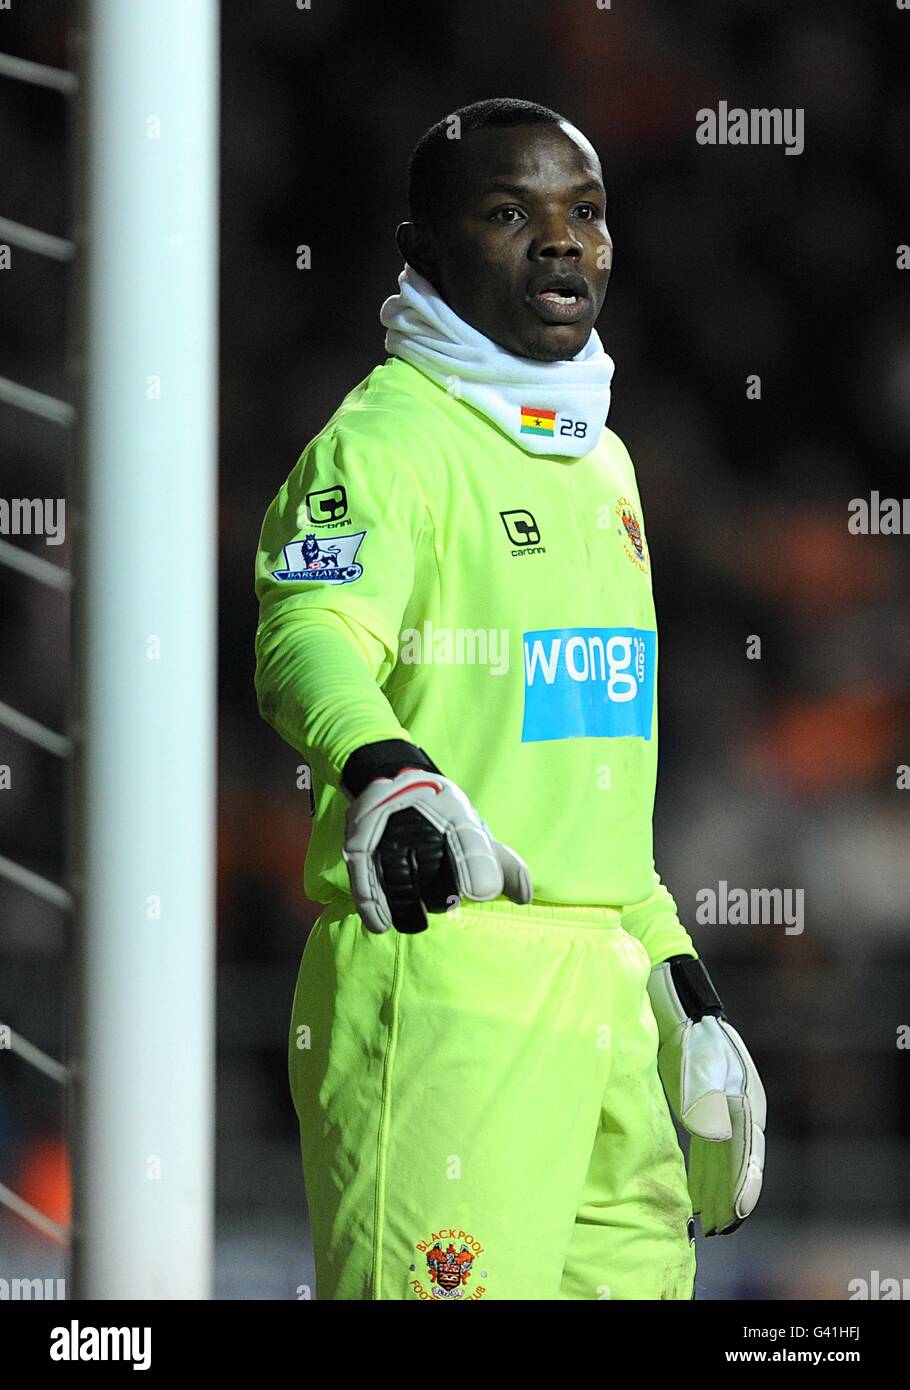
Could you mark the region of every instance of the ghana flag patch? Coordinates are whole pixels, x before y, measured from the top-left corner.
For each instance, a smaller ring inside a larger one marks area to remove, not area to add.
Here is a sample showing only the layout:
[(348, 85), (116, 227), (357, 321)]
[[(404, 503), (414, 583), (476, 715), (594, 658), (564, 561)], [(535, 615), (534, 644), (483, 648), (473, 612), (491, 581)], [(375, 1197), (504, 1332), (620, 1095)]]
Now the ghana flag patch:
[(546, 436), (555, 434), (555, 428), (556, 412), (532, 407), (521, 406), (521, 421), (520, 432)]

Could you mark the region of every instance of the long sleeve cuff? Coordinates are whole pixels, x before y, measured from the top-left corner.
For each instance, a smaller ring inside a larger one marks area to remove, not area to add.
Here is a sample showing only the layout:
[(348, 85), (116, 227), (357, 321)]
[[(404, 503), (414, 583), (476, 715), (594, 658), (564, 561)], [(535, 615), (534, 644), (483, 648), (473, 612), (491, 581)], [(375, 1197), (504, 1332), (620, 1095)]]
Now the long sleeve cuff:
[(654, 891), (647, 899), (623, 908), (622, 927), (644, 945), (653, 966), (659, 964), (674, 955), (687, 955), (698, 959), (698, 953), (689, 934), (680, 921), (675, 900), (654, 870)]

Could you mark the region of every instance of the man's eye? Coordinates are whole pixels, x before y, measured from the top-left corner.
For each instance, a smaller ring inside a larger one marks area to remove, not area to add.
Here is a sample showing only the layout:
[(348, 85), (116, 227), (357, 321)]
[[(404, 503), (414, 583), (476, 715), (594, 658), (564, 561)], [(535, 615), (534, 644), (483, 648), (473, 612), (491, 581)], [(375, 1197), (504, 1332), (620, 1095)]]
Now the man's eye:
[(521, 216), (520, 210), (515, 207), (506, 207), (495, 210), (491, 215), (491, 220), (506, 220), (508, 217), (507, 225), (512, 225), (512, 220), (509, 214), (514, 214), (517, 216)]
[(599, 210), (596, 206), (589, 204), (582, 204), (575, 210), (581, 212), (585, 211), (590, 215), (582, 220), (596, 220), (600, 215)]

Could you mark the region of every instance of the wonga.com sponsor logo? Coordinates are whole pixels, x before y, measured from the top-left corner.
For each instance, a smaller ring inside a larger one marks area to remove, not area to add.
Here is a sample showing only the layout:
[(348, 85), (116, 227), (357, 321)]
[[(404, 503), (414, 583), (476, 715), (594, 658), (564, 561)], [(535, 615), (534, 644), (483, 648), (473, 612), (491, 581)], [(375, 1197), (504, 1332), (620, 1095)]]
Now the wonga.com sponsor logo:
[(656, 632), (634, 628), (582, 628), (531, 631), (524, 634), (525, 696), (522, 742), (542, 741), (576, 737), (631, 737), (651, 738), (655, 687)]

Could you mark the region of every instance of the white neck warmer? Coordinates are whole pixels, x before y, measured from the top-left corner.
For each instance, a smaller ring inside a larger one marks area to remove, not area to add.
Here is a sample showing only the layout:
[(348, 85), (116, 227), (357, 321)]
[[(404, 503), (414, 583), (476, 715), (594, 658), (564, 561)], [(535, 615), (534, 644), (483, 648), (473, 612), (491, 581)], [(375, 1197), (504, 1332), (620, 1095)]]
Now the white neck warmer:
[(595, 330), (582, 350), (571, 360), (542, 362), (513, 355), (459, 317), (426, 279), (407, 264), (399, 277), (399, 293), (384, 301), (379, 317), (386, 328), (385, 350), (419, 369), (454, 395), (475, 407), (523, 449), (534, 454), (580, 457), (590, 452), (598, 442), (608, 414), (614, 365)]

